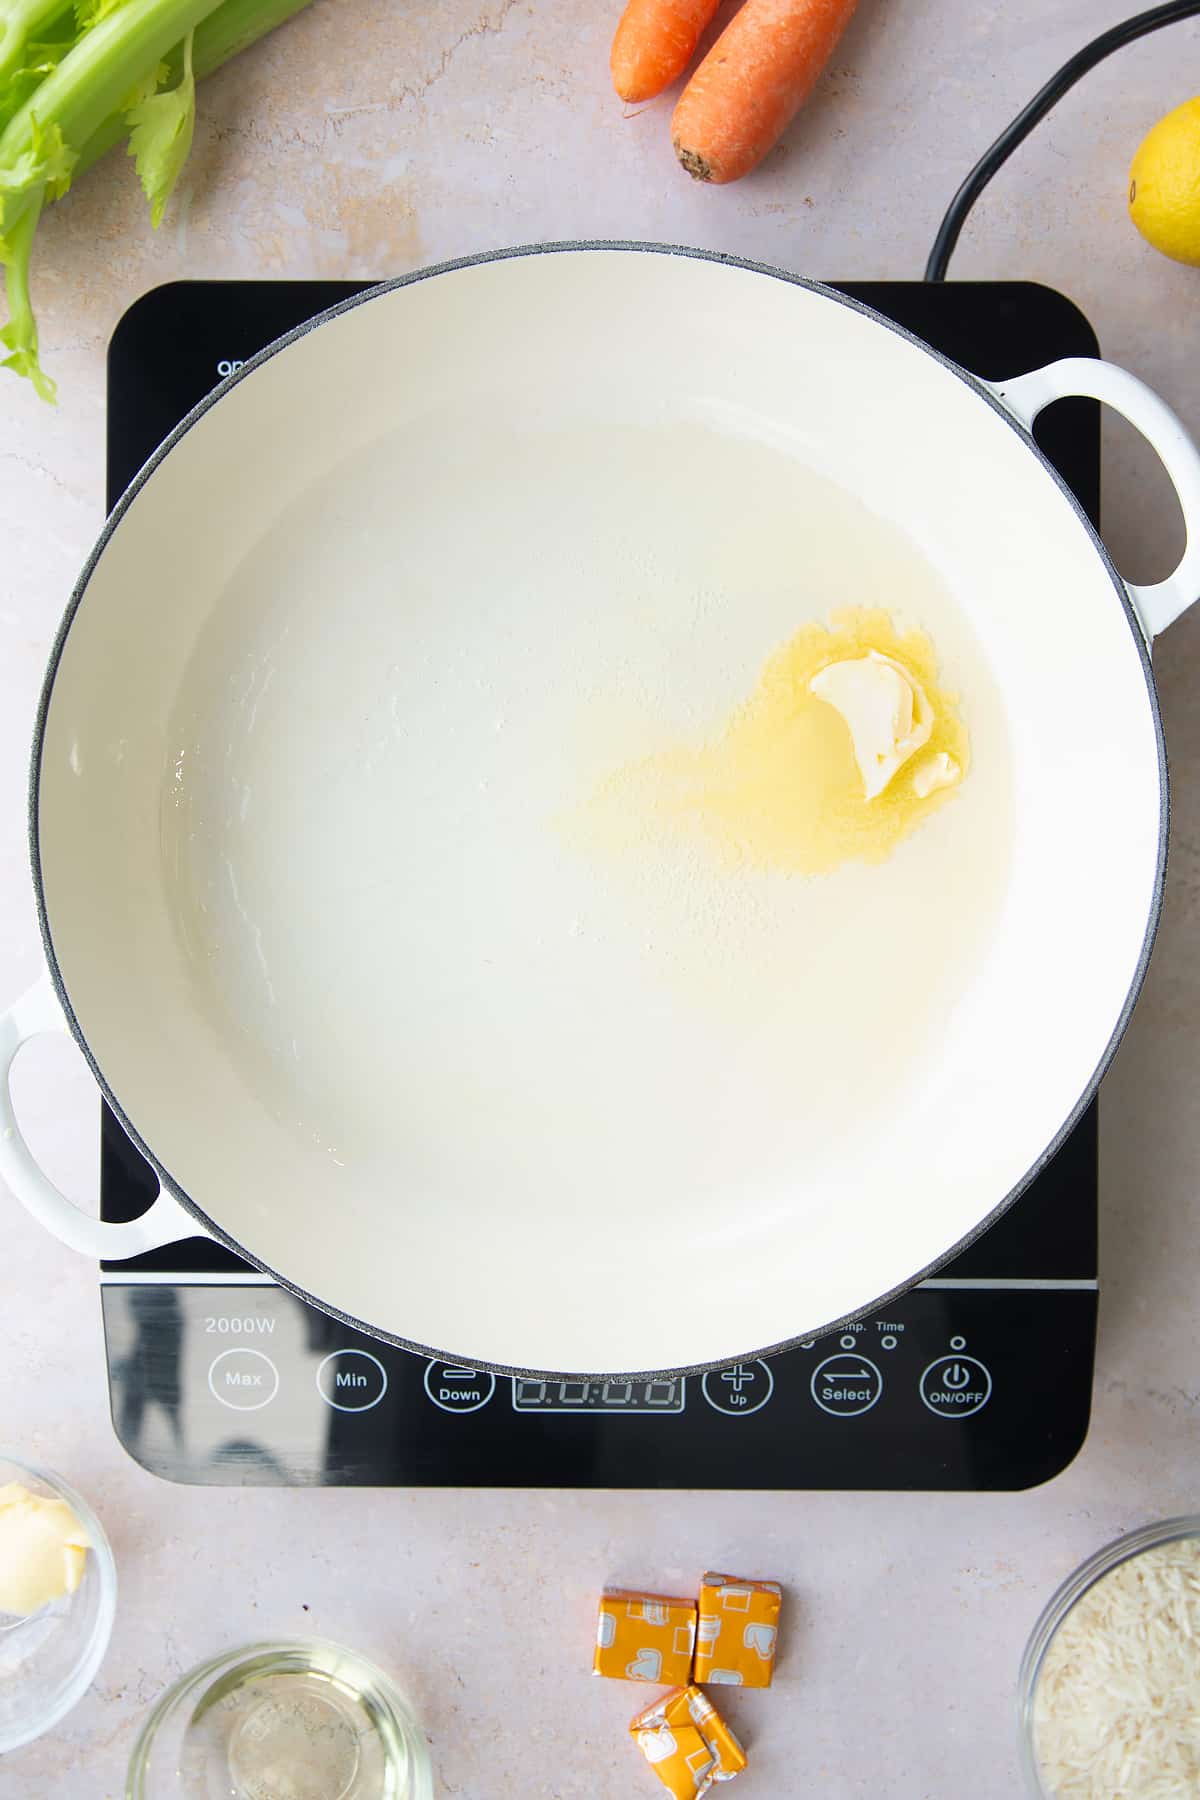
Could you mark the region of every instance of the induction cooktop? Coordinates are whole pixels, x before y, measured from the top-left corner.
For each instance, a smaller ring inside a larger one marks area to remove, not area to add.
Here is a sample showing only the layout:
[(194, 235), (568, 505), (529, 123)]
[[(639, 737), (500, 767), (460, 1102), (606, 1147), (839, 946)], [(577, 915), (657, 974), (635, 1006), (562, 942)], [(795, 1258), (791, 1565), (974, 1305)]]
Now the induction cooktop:
[[(1011, 1490), (1034, 1486), (1061, 1471), (1081, 1448), (1089, 1421), (1097, 1310), (1097, 1113), (1093, 1103), (1053, 1161), (1006, 1214), (939, 1274), (850, 1328), (775, 1356), (684, 1378), (632, 1381), (545, 1381), (504, 1377), (415, 1355), (352, 1330), (301, 1300), (212, 1240), (199, 1237), (100, 1270), (113, 1425), (128, 1453), (159, 1477), (189, 1483), (701, 1488)], [(174, 283), (146, 294), (120, 321), (109, 348), (107, 490), (110, 507), (165, 436), (192, 406), (266, 344), (368, 283), (236, 281)], [(998, 380), (1065, 356), (1098, 353), (1091, 325), (1069, 300), (1046, 287), (1017, 283), (837, 283), (982, 377)], [(1095, 522), (1099, 511), (1099, 420), (1096, 402), (1070, 398), (1044, 413), (1036, 436)], [(136, 1217), (158, 1191), (153, 1173), (106, 1106), (102, 1111), (101, 1214), (112, 1220)]]

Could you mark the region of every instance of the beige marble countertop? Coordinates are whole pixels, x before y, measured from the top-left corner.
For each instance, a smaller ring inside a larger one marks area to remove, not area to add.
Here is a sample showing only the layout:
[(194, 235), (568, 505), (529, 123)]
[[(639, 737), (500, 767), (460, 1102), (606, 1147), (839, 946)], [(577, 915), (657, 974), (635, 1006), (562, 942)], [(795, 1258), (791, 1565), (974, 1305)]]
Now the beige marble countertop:
[[(96, 1800), (119, 1795), (136, 1726), (164, 1683), (201, 1656), (255, 1635), (315, 1629), (372, 1653), (396, 1672), (422, 1715), (445, 1796), (619, 1800), (656, 1790), (622, 1741), (630, 1693), (584, 1676), (594, 1592), (606, 1579), (688, 1583), (703, 1566), (746, 1567), (782, 1578), (795, 1600), (778, 1687), (731, 1707), (755, 1752), (745, 1799), (1010, 1800), (1017, 1788), (1011, 1694), (1022, 1643), (1048, 1591), (1087, 1553), (1121, 1530), (1196, 1505), (1200, 1411), (1200, 608), (1163, 638), (1156, 654), (1176, 795), (1163, 930), (1146, 993), (1103, 1093), (1101, 1335), (1092, 1434), (1075, 1465), (1045, 1489), (1014, 1497), (370, 1491), (198, 1491), (159, 1484), (124, 1457), (108, 1423), (95, 1269), (56, 1246), (5, 1199), (0, 1254), (0, 1438), (59, 1468), (94, 1500), (112, 1534), (122, 1581), (118, 1625), (97, 1685), (57, 1732), (0, 1763), (1, 1800)], [(35, 975), (40, 957), (23, 840), (27, 741), (45, 656), (71, 584), (102, 518), (104, 344), (126, 305), (153, 285), (178, 276), (381, 276), (491, 245), (566, 237), (631, 236), (726, 248), (827, 278), (917, 277), (944, 203), (977, 153), (1067, 53), (1125, 12), (1132, 0), (1014, 0), (959, 9), (919, 0), (867, 0), (806, 115), (756, 178), (724, 191), (690, 185), (669, 155), (665, 104), (625, 115), (607, 87), (607, 43), (617, 2), (317, 0), (309, 12), (203, 86), (195, 152), (168, 222), (152, 236), (128, 164), (114, 158), (44, 220), (34, 270), (45, 360), (62, 387), (57, 412), (7, 376), (0, 385), (0, 996), (15, 996)], [(1200, 277), (1149, 252), (1125, 219), (1126, 165), (1148, 124), (1192, 93), (1200, 23), (1144, 41), (1089, 76), (1016, 157), (977, 208), (952, 271), (961, 277), (1029, 277), (1061, 287), (1091, 314), (1106, 353), (1156, 384), (1200, 434)], [(19, 1083), (29, 1130), (56, 1174), (81, 1198), (95, 1192), (95, 1095), (68, 1051), (36, 1046)], [(1161, 475), (1129, 431), (1108, 425), (1106, 531), (1128, 575), (1165, 572), (1180, 535)]]

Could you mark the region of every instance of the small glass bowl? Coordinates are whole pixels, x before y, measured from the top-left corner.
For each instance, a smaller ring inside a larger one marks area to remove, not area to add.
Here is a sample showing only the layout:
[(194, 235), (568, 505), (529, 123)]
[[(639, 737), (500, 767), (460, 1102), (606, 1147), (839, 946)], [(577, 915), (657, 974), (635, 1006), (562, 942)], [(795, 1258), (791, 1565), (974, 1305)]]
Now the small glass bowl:
[(117, 1579), (112, 1551), (99, 1520), (83, 1498), (56, 1474), (36, 1466), (7, 1451), (0, 1451), (0, 1487), (16, 1481), (32, 1492), (65, 1500), (86, 1533), (90, 1544), (82, 1577), (74, 1593), (52, 1602), (25, 1618), (0, 1615), (0, 1754), (13, 1750), (48, 1732), (77, 1704), (93, 1681), (107, 1648), (116, 1611)]
[(1150, 1524), (1107, 1545), (1081, 1564), (1062, 1584), (1049, 1601), (1034, 1628), (1022, 1658), (1018, 1682), (1018, 1719), (1022, 1770), (1029, 1795), (1036, 1800), (1056, 1800), (1056, 1795), (1043, 1783), (1037, 1750), (1035, 1728), (1035, 1704), (1037, 1687), (1044, 1660), (1057, 1630), (1082, 1598), (1101, 1579), (1124, 1562), (1154, 1548), (1200, 1535), (1200, 1515), (1188, 1515)]
[(273, 1800), (285, 1792), (291, 1800), (433, 1800), (432, 1777), (426, 1741), (401, 1694), (385, 1674), (360, 1654), (319, 1638), (256, 1643), (223, 1653), (189, 1672), (162, 1696), (144, 1724), (130, 1761), (125, 1800)]

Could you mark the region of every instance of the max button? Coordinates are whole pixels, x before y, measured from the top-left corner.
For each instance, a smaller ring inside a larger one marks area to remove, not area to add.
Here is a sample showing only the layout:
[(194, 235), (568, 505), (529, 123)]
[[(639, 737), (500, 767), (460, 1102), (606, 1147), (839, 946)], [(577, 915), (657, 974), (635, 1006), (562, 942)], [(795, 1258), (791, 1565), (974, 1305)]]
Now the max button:
[(249, 1411), (264, 1407), (275, 1397), (279, 1387), (279, 1374), (272, 1361), (259, 1350), (238, 1347), (224, 1351), (213, 1360), (208, 1372), (208, 1385), (215, 1398), (222, 1404), (234, 1410)]

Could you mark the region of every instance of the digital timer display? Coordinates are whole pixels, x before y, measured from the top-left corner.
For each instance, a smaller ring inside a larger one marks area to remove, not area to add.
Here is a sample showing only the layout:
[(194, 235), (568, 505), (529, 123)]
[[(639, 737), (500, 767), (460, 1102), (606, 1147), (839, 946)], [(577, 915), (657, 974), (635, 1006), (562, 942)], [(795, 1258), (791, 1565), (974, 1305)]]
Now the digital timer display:
[(547, 1381), (524, 1378), (513, 1378), (513, 1407), (519, 1412), (545, 1412), (680, 1413), (684, 1410), (686, 1381), (680, 1378), (645, 1380), (569, 1380)]

